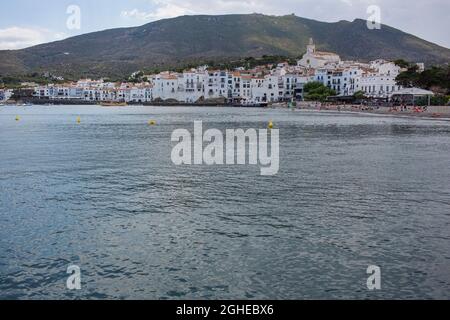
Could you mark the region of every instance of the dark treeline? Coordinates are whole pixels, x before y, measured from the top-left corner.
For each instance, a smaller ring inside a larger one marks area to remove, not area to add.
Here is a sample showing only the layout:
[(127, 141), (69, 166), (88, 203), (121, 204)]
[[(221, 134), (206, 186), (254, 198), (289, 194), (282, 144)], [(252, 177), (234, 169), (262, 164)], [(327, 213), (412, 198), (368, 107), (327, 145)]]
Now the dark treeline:
[(237, 68), (244, 68), (245, 70), (249, 70), (254, 68), (258, 66), (270, 65), (271, 64), (275, 65), (277, 64), (286, 62), (293, 65), (297, 64), (297, 62), (302, 56), (293, 57), (278, 55), (264, 55), (261, 57), (248, 57), (232, 59), (214, 60), (200, 60), (189, 63), (184, 64), (180, 66), (175, 67), (159, 68), (149, 68), (144, 70), (144, 73), (148, 74), (152, 74), (157, 73), (164, 71), (182, 72), (187, 69), (197, 68), (199, 66), (204, 65), (208, 65), (212, 69), (229, 70), (233, 70)]
[(440, 95), (450, 95), (450, 65), (437, 66), (433, 66), (429, 68), (422, 72), (418, 72), (418, 66), (415, 64), (411, 64), (403, 60), (397, 60), (396, 63), (399, 66), (406, 69), (406, 71), (402, 72), (396, 79), (399, 84), (406, 87), (419, 87), (424, 89), (431, 90), (436, 93)]

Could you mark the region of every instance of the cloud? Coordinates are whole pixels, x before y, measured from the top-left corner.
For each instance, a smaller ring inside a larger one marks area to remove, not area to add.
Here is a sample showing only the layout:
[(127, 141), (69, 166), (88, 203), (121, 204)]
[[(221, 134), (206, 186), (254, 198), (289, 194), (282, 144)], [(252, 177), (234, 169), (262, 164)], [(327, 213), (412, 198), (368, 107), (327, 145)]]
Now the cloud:
[(152, 21), (180, 16), (190, 14), (195, 14), (196, 12), (191, 10), (183, 5), (182, 3), (179, 4), (173, 1), (154, 0), (153, 2), (157, 7), (152, 11), (142, 11), (138, 9), (134, 9), (129, 11), (121, 11), (121, 17), (126, 18), (135, 19), (143, 21)]
[(27, 28), (12, 26), (0, 30), (0, 50), (13, 50), (20, 49), (51, 41), (62, 40), (68, 36), (64, 33), (54, 33), (50, 31), (45, 29), (33, 28)]

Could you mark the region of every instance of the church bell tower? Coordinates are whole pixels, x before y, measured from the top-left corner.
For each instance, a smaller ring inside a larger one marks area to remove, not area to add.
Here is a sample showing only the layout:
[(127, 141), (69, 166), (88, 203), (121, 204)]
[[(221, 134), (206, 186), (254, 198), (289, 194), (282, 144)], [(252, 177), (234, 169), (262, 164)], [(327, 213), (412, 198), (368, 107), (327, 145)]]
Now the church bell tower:
[(314, 43), (313, 38), (310, 38), (309, 43), (309, 45), (307, 47), (307, 52), (311, 54), (315, 53), (316, 51), (316, 47)]

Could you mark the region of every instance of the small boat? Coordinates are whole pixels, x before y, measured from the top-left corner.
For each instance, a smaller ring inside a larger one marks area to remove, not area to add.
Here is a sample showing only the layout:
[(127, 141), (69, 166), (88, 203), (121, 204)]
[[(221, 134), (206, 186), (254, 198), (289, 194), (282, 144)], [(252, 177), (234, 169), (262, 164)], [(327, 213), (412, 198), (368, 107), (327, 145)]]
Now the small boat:
[(246, 103), (244, 104), (234, 104), (233, 107), (250, 108), (266, 108), (270, 105), (267, 103)]
[(289, 109), (293, 109), (297, 107), (297, 102), (294, 100), (292, 100), (292, 101), (288, 103), (288, 107)]
[(269, 103), (268, 106), (269, 107), (273, 109), (280, 108), (284, 108), (288, 107), (286, 103), (284, 102), (272, 102), (274, 103)]
[(102, 102), (99, 104), (103, 107), (123, 107), (127, 106), (127, 103), (125, 102)]

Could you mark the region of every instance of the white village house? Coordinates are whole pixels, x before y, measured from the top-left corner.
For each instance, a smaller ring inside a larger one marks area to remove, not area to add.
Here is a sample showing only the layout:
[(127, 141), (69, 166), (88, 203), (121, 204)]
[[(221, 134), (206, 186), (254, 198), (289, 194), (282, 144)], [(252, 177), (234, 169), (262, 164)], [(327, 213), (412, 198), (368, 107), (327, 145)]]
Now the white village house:
[(335, 53), (317, 51), (314, 43), (311, 38), (305, 55), (294, 66), (284, 63), (260, 67), (250, 70), (240, 68), (231, 71), (225, 70), (210, 70), (204, 66), (178, 73), (168, 71), (146, 76), (147, 82), (141, 83), (116, 83), (100, 80), (82, 79), (75, 83), (59, 85), (36, 86), (34, 94), (36, 98), (54, 100), (65, 99), (91, 101), (109, 101), (143, 103), (150, 103), (156, 101), (176, 101), (189, 104), (207, 100), (222, 99), (229, 103), (252, 105), (294, 100), (303, 100), (303, 89), (305, 84), (316, 80), (336, 91), (338, 96), (351, 96), (359, 91), (363, 91), (367, 96), (377, 98), (389, 98), (402, 88), (394, 81), (402, 69), (393, 63), (385, 60), (378, 60), (367, 63), (352, 61), (344, 61)]
[(9, 100), (13, 94), (13, 90), (9, 89), (0, 89), (0, 102), (5, 102)]

